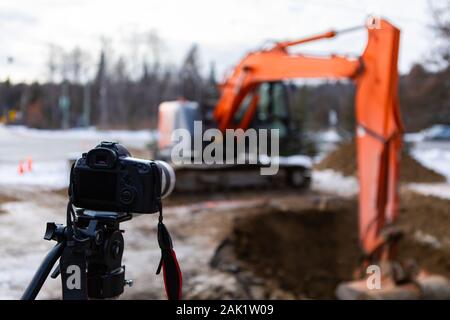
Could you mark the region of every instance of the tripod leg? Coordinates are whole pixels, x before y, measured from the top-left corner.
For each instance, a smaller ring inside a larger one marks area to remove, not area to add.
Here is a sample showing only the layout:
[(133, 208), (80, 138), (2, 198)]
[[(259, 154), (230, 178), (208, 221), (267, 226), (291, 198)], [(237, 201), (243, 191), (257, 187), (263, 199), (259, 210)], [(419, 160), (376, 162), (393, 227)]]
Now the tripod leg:
[(20, 300), (34, 300), (41, 289), (43, 285), (51, 270), (56, 262), (60, 257), (65, 247), (65, 243), (61, 242), (54, 246), (50, 252), (47, 255), (39, 267), (25, 291)]

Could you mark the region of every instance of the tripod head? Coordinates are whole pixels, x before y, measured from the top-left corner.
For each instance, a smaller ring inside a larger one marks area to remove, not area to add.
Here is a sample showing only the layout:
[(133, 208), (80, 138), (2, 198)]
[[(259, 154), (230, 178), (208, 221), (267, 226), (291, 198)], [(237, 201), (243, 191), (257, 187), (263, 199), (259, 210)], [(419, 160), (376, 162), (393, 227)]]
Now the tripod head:
[(67, 226), (48, 222), (44, 239), (53, 240), (64, 246), (58, 266), (52, 276), (54, 278), (61, 274), (63, 299), (106, 299), (116, 297), (123, 293), (125, 285), (133, 282), (125, 280), (125, 268), (122, 264), (122, 258), (124, 246), (123, 230), (120, 230), (120, 223), (131, 220), (132, 215), (123, 213), (101, 212), (77, 209), (73, 221), (69, 221)]

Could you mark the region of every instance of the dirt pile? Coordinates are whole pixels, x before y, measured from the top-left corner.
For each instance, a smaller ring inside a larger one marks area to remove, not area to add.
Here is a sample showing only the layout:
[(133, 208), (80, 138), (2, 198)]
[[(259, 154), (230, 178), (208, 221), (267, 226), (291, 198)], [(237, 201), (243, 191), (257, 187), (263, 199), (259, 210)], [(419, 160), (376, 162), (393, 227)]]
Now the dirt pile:
[[(352, 279), (354, 270), (359, 264), (360, 254), (357, 231), (357, 200), (340, 200), (322, 208), (318, 206), (295, 206), (294, 202), (290, 204), (290, 208), (278, 209), (268, 208), (258, 213), (235, 219), (233, 230), (227, 242), (234, 251), (234, 255), (244, 270), (249, 270), (257, 276), (270, 281), (276, 281), (280, 288), (292, 293), (295, 298), (335, 299), (334, 291), (338, 283)], [(422, 267), (430, 271), (450, 276), (450, 212), (450, 201), (423, 196), (408, 192), (402, 198), (399, 226), (405, 231), (405, 236), (400, 246), (400, 258), (404, 259), (411, 258), (419, 262)], [(220, 260), (216, 255), (215, 260)]]
[[(315, 169), (321, 170), (330, 169), (340, 172), (345, 176), (356, 175), (357, 170), (356, 157), (356, 146), (354, 141), (342, 144), (329, 154), (316, 165), (315, 164)], [(405, 151), (403, 151), (402, 155), (400, 171), (400, 181), (407, 183), (414, 182), (421, 183), (446, 182), (445, 177), (423, 166)]]

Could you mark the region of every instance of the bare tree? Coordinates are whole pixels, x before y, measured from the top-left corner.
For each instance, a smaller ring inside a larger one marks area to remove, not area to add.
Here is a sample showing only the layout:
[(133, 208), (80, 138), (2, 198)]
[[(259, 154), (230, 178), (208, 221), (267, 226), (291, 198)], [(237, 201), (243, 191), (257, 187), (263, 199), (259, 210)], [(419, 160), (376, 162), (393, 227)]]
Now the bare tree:
[(198, 46), (194, 43), (188, 51), (180, 71), (181, 88), (181, 94), (184, 98), (196, 101), (201, 102), (202, 98), (202, 94), (203, 84), (202, 78), (200, 74), (200, 64), (199, 51)]
[(61, 55), (63, 51), (62, 48), (54, 44), (50, 43), (48, 46), (48, 55), (46, 63), (47, 73), (47, 77), (48, 81), (52, 83), (55, 82), (56, 78), (56, 74), (59, 68), (60, 68), (59, 64)]
[(88, 53), (78, 47), (76, 47), (66, 54), (67, 69), (68, 73), (68, 77), (72, 83), (79, 83), (86, 79), (85, 78), (88, 72), (89, 68), (89, 61), (90, 57)]
[(439, 66), (439, 67), (444, 68), (448, 66), (450, 62), (450, 0), (440, 1), (433, 0), (429, 0), (428, 3), (430, 8), (431, 14), (433, 21), (431, 25), (432, 29), (439, 40), (437, 47), (434, 53), (433, 62)]
[(96, 78), (96, 82), (98, 86), (99, 93), (98, 95), (99, 117), (99, 121), (102, 126), (107, 126), (108, 122), (108, 103), (107, 99), (108, 91), (108, 81), (106, 69), (106, 55), (104, 50), (102, 50), (100, 56), (100, 60), (98, 65), (98, 69)]
[(112, 97), (109, 110), (112, 115), (111, 119), (117, 124), (127, 124), (129, 120), (129, 115), (127, 101), (127, 87), (129, 80), (127, 72), (127, 66), (124, 58), (120, 57), (114, 66), (114, 72), (111, 78), (111, 95)]
[[(153, 70), (151, 71), (157, 72), (161, 65), (162, 56), (165, 46), (164, 42), (156, 30), (152, 29), (144, 35), (144, 39), (146, 46), (147, 51), (145, 54), (145, 59), (144, 63), (151, 65)], [(150, 55), (150, 61), (147, 60)]]

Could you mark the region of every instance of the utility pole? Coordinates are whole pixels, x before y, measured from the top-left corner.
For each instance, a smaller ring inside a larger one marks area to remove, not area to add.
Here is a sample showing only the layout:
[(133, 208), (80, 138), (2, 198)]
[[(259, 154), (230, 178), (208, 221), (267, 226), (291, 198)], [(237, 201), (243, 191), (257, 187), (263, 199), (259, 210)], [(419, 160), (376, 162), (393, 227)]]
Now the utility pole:
[(90, 126), (90, 114), (91, 110), (90, 91), (90, 83), (86, 82), (83, 88), (83, 117), (82, 119), (83, 125), (87, 127)]
[(59, 107), (62, 113), (62, 121), (61, 125), (62, 129), (68, 129), (70, 124), (69, 122), (70, 118), (70, 99), (68, 94), (69, 88), (68, 83), (69, 82), (65, 81), (62, 84), (62, 92), (60, 97), (59, 98)]
[(102, 127), (106, 127), (108, 123), (108, 114), (107, 91), (107, 83), (106, 66), (106, 62), (105, 51), (102, 51), (101, 54), (98, 74), (99, 88), (99, 105), (100, 117), (99, 122)]

